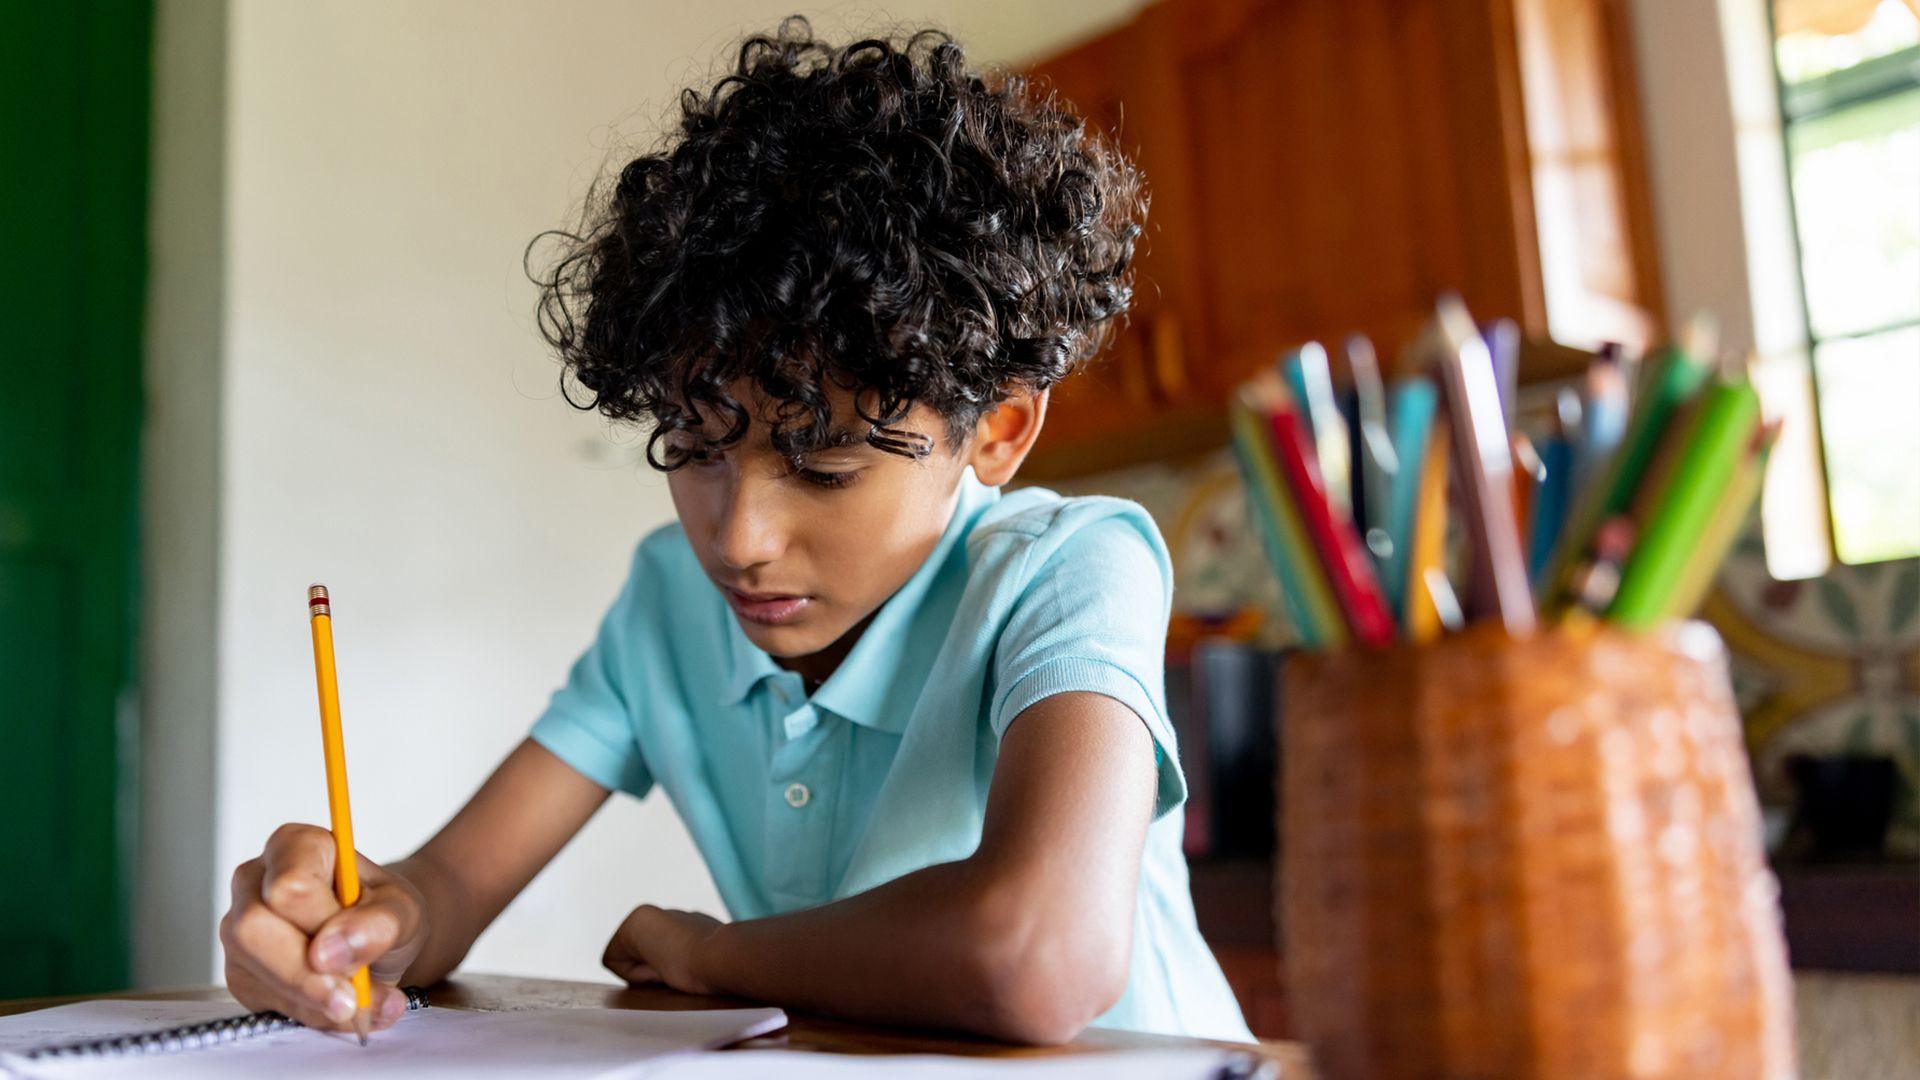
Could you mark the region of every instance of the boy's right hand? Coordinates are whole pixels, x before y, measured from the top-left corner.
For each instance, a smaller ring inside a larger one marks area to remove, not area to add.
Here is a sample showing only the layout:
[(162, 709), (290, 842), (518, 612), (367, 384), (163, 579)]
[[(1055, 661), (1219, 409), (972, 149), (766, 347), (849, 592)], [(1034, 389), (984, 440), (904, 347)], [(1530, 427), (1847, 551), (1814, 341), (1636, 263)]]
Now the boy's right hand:
[(390, 1026), (405, 1011), (405, 997), (395, 986), (427, 940), (426, 904), (409, 880), (359, 856), (360, 899), (352, 909), (342, 909), (335, 894), (335, 844), (331, 832), (313, 825), (287, 824), (274, 831), (261, 856), (241, 864), (232, 877), (232, 905), (219, 925), (228, 989), (249, 1010), (277, 1010), (311, 1028), (349, 1030), (356, 1005), (350, 974), (368, 964), (373, 983), (372, 1017), (375, 1028)]

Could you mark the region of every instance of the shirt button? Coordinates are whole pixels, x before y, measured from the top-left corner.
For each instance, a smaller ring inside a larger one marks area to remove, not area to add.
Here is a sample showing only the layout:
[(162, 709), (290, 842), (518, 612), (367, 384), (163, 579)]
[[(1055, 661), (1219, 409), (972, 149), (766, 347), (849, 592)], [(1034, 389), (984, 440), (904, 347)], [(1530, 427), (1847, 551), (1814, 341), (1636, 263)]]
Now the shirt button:
[(811, 793), (809, 788), (804, 784), (796, 782), (787, 786), (784, 792), (785, 801), (793, 808), (802, 808), (810, 801)]

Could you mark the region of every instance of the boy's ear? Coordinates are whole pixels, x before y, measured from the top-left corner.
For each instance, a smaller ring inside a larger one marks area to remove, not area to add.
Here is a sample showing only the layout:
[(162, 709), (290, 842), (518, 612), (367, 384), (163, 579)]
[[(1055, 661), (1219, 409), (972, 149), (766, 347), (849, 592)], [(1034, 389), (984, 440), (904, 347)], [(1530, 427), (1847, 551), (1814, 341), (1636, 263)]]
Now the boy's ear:
[(1009, 397), (979, 421), (972, 443), (969, 460), (979, 481), (986, 486), (1000, 486), (1011, 480), (1031, 449), (1043, 426), (1050, 390), (1019, 392)]

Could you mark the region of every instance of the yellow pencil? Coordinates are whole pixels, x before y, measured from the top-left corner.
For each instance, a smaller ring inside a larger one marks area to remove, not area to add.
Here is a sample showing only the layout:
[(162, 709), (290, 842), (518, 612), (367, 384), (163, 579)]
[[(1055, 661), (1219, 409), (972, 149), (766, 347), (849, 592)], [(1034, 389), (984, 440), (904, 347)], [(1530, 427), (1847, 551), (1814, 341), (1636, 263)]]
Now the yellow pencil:
[(1406, 631), (1409, 642), (1421, 644), (1433, 641), (1443, 628), (1443, 621), (1431, 583), (1433, 574), (1445, 580), (1443, 567), (1448, 506), (1448, 431), (1445, 425), (1434, 424), (1422, 463), (1406, 570), (1408, 578), (1405, 584)]
[[(317, 583), (309, 588), (308, 602), (313, 643), (331, 827), (336, 846), (336, 891), (342, 907), (354, 907), (360, 896), (356, 851), (353, 839), (328, 590)], [(363, 965), (352, 976), (357, 1002), (353, 1025), (361, 1046), (367, 1045), (371, 1013), (371, 988), (369, 972)]]

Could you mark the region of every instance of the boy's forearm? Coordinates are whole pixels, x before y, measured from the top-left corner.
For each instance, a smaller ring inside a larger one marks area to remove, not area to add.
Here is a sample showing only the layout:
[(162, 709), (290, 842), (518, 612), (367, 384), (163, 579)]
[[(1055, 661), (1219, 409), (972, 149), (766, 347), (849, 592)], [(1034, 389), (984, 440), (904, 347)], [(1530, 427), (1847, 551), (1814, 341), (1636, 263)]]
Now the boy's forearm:
[(473, 924), (471, 909), (456, 878), (431, 858), (416, 854), (406, 859), (387, 865), (386, 869), (407, 879), (420, 894), (424, 902), (427, 936), (425, 944), (401, 978), (401, 985), (429, 986), (448, 976), (459, 965), (487, 923)]
[(704, 981), (721, 992), (864, 1021), (961, 1029), (1019, 1042), (1050, 1043), (1068, 1040), (1116, 999), (1124, 982), (1130, 927), (1123, 931), (1118, 951), (1100, 927), (1064, 925), (1047, 910), (973, 861), (931, 866), (862, 894), (806, 911), (724, 925), (705, 941), (694, 961)]
[(1068, 693), (1049, 697), (1023, 711), (1004, 737), (978, 849), (966, 860), (927, 867), (845, 900), (782, 916), (720, 926), (693, 949), (692, 965), (701, 982), (722, 992), (869, 1021), (963, 1029), (1017, 1042), (1052, 1043), (1069, 1039), (1121, 997), (1129, 975), (1136, 896), (1156, 773), (1151, 742), (1128, 707), (1096, 693)]
[(446, 977), (459, 965), (477, 938), (608, 798), (609, 792), (582, 776), (530, 738), (509, 755), (454, 818), (414, 854), (386, 868), (405, 877), (420, 893), (425, 907), (427, 941), (403, 976), (409, 984), (428, 985)]

